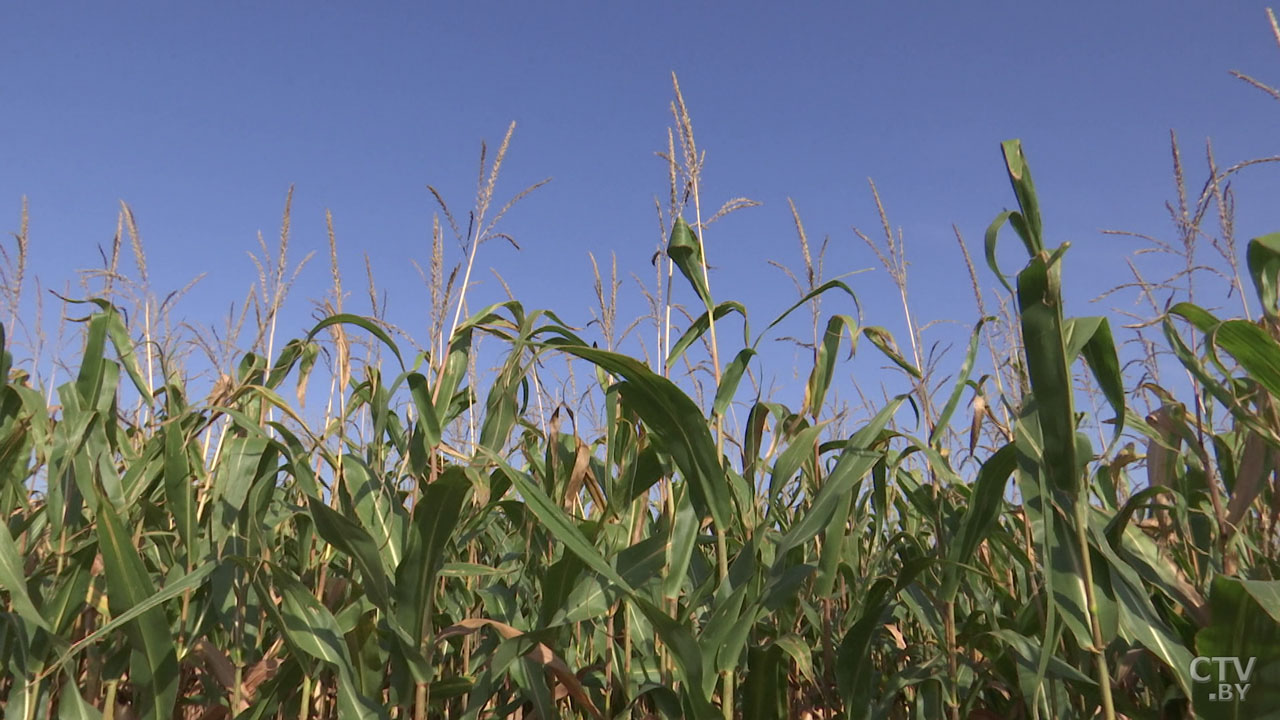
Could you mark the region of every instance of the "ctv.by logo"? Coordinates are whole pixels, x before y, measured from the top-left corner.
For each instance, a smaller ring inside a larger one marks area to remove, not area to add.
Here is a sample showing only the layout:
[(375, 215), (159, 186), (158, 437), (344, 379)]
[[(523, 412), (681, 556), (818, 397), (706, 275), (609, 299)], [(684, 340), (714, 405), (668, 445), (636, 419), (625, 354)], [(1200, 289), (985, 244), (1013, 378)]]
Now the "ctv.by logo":
[[(1244, 701), (1251, 686), (1250, 680), (1256, 660), (1255, 656), (1248, 658), (1246, 663), (1242, 665), (1240, 657), (1200, 657), (1193, 658), (1189, 668), (1192, 678), (1199, 683), (1207, 683), (1216, 680), (1213, 676), (1204, 670), (1204, 665), (1217, 664), (1217, 690), (1208, 694), (1208, 700), (1223, 702), (1236, 700)], [(1230, 664), (1234, 666), (1234, 675), (1229, 678), (1227, 669)]]

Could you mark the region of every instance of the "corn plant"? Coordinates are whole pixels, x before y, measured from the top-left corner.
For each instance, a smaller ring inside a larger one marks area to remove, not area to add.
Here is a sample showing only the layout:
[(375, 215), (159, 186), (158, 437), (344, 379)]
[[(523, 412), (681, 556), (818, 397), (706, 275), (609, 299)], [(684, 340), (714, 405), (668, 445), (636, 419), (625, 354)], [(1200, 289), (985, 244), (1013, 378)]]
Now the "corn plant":
[[(992, 222), (984, 245), (991, 270), (1012, 298), (1025, 388), (988, 398), (979, 365), (984, 334), (1000, 318), (978, 318), (953, 374), (941, 385), (922, 359), (914, 324), (909, 358), (882, 327), (863, 324), (853, 284), (812, 273), (797, 299), (753, 335), (746, 305), (713, 295), (700, 204), (700, 154), (677, 86), (676, 116), (682, 153), (669, 143), (672, 195), (661, 251), (670, 275), (657, 312), (660, 356), (647, 362), (613, 347), (600, 349), (551, 310), (529, 310), (515, 300), (462, 312), (477, 246), (500, 234), (482, 220), (464, 237), (464, 281), (445, 286), (439, 226), (433, 238), (433, 339), (416, 354), (385, 320), (344, 312), (331, 226), (335, 294), (310, 332), (278, 345), (273, 327), (285, 289), (284, 239), (259, 335), (202, 402), (168, 347), (131, 327), (108, 297), (74, 301), (83, 344), (75, 376), (46, 395), (0, 329), (0, 693), (6, 717), (139, 718), (925, 718), (1260, 717), (1280, 706), (1280, 584), (1277, 567), (1280, 352), (1280, 237), (1251, 241), (1246, 259), (1265, 317), (1221, 320), (1195, 304), (1174, 304), (1162, 321), (1169, 346), (1194, 380), (1188, 402), (1158, 387), (1164, 405), (1145, 419), (1132, 410), (1110, 321), (1065, 313), (1061, 247), (1048, 245), (1028, 164), (1017, 140), (1001, 146), (1017, 207)], [(757, 390), (763, 345), (803, 307), (812, 310), (815, 335), (800, 408), (787, 407)], [(835, 401), (847, 384), (842, 354), (874, 351), (905, 376), (907, 387), (854, 421)], [(1252, 689), (1227, 701), (1211, 698), (1193, 663), (1199, 657), (1256, 657)], [(546, 391), (541, 367), (586, 368), (599, 426)], [(327, 357), (338, 408), (319, 420), (301, 404)], [(1111, 417), (1080, 413), (1074, 382), (1078, 360), (1093, 378)], [(997, 239), (1008, 224), (1029, 255), (1014, 279), (996, 265)], [(674, 372), (682, 361), (707, 371), (711, 392)], [(492, 372), (477, 371), (479, 340), (500, 347)], [(989, 450), (957, 439), (962, 425), (1000, 440)], [(671, 323), (673, 298), (692, 293), (686, 328)], [(487, 209), (508, 136), (479, 194)], [(358, 336), (377, 348), (362, 365), (350, 352)], [(1094, 448), (1087, 431), (1110, 425), (1105, 447)]]

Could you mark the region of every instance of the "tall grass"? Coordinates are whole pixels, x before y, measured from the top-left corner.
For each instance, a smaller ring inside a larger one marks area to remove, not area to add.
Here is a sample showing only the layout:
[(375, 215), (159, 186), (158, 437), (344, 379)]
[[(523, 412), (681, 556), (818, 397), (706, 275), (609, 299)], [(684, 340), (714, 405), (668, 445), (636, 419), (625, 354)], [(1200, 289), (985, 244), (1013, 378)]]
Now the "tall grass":
[[(827, 308), (856, 306), (853, 281), (824, 278), (824, 249), (815, 254), (792, 204), (804, 264), (795, 301), (752, 335), (745, 305), (713, 293), (705, 238), (713, 219), (754, 203), (733, 199), (703, 222), (700, 154), (686, 104), (676, 84), (658, 285), (649, 292), (655, 354), (638, 359), (617, 350), (638, 323), (619, 327), (616, 261), (606, 283), (595, 266), (601, 349), (551, 311), (529, 310), (514, 299), (477, 310), (465, 302), (482, 244), (505, 235), (496, 224), (531, 187), (494, 212), (496, 186), (510, 130), (490, 165), (482, 156), (476, 203), (465, 231), (441, 196), (428, 272), (430, 336), (420, 347), (385, 319), (370, 272), (370, 314), (347, 312), (333, 218), (328, 219), (332, 288), (310, 333), (280, 343), (277, 319), (300, 265), (289, 266), (289, 201), (277, 249), (262, 243), (256, 290), (220, 332), (194, 336), (220, 375), (206, 400), (194, 400), (168, 298), (153, 293), (133, 213), (121, 210), (141, 278), (126, 284), (114, 251), (99, 292), (68, 302), (82, 345), (70, 379), (47, 388), (0, 333), (0, 599), (0, 692), (6, 718), (486, 718), (490, 717), (887, 718), (1261, 717), (1280, 706), (1280, 543), (1277, 539), (1280, 366), (1280, 234), (1250, 240), (1244, 256), (1262, 317), (1221, 319), (1186, 298), (1157, 317), (1165, 346), (1192, 378), (1190, 396), (1146, 382), (1159, 407), (1137, 413), (1109, 318), (1069, 316), (1062, 291), (1064, 246), (1048, 245), (1027, 160), (1017, 140), (1001, 145), (1015, 209), (999, 213), (985, 235), (984, 253), (1006, 312), (976, 320), (959, 358), (930, 357), (909, 299), (904, 243), (876, 195), (885, 244), (863, 237), (901, 289), (908, 353), (883, 329)], [(755, 388), (762, 341), (800, 309), (810, 312), (811, 350), (801, 407), (786, 407)], [(839, 397), (845, 348), (882, 355), (907, 378), (906, 389), (858, 418)], [(1218, 702), (1190, 670), (1195, 656), (1257, 657), (1248, 695)], [(27, 249), (25, 208), (14, 254), (3, 257), (8, 334), (16, 327)], [(557, 362), (590, 386), (582, 402), (566, 403), (540, 369)], [(1010, 228), (1027, 252), (1027, 263), (1010, 276), (995, 261)], [(1075, 380), (1089, 374), (1103, 415), (1082, 412)], [(302, 407), (315, 376), (331, 390), (324, 412)], [(447, 269), (442, 227), (454, 232), (465, 258)], [(499, 346), (493, 370), (480, 368), (479, 339)], [(1226, 214), (1222, 175), (1215, 168), (1208, 195)], [(257, 329), (244, 350), (235, 347), (250, 309)], [(983, 285), (957, 232), (981, 309)]]

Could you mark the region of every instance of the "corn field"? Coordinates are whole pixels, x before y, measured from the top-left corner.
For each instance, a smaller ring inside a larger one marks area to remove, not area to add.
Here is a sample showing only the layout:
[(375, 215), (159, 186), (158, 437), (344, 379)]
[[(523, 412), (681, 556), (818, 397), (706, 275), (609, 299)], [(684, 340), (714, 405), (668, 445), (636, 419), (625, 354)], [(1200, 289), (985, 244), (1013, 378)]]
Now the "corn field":
[[(431, 338), (421, 348), (381, 316), (346, 312), (335, 259), (334, 291), (310, 331), (278, 343), (277, 313), (289, 287), (287, 206), (278, 259), (262, 248), (256, 336), (246, 349), (206, 343), (218, 378), (204, 399), (162, 302), (138, 283), (125, 290), (116, 263), (126, 239), (143, 256), (128, 207), (99, 291), (64, 299), (78, 349), (62, 383), (47, 387), (8, 319), (0, 374), (0, 694), (5, 718), (363, 719), (490, 718), (1246, 718), (1280, 717), (1280, 302), (1280, 234), (1254, 238), (1224, 275), (1248, 299), (1234, 318), (1183, 300), (1158, 308), (1137, 331), (1100, 316), (1070, 316), (1063, 300), (1065, 245), (1053, 246), (1020, 142), (999, 146), (1013, 192), (987, 231), (974, 286), (995, 284), (999, 311), (975, 311), (965, 346), (940, 360), (928, 356), (910, 311), (903, 248), (881, 209), (885, 239), (863, 237), (899, 283), (910, 336), (901, 343), (857, 313), (823, 311), (857, 306), (856, 280), (822, 278), (796, 215), (805, 263), (795, 304), (761, 323), (710, 286), (698, 147), (677, 85), (661, 252), (644, 350), (620, 351), (615, 279), (598, 281), (597, 335), (512, 300), (474, 311), (464, 302), (478, 252), (508, 208), (492, 201), (508, 138), (481, 173), (480, 191), (465, 232), (442, 200), (432, 264)], [(813, 325), (797, 408), (769, 399), (754, 381), (764, 342), (794, 322)], [(880, 357), (903, 382), (902, 392), (850, 405), (848, 354)], [(1187, 238), (1224, 198), (1229, 169), (1184, 206)], [(15, 309), (26, 239), (26, 214), (3, 280)], [(1223, 695), (1215, 662), (1196, 658), (1238, 658), (1249, 670)], [(467, 254), (450, 273), (441, 259), (442, 226), (459, 234)], [(1015, 242), (1026, 251), (1020, 268), (999, 267), (997, 248)], [(552, 391), (554, 367), (574, 377), (577, 403)], [(1134, 381), (1131, 335), (1152, 369)], [(327, 407), (305, 404), (328, 386)]]

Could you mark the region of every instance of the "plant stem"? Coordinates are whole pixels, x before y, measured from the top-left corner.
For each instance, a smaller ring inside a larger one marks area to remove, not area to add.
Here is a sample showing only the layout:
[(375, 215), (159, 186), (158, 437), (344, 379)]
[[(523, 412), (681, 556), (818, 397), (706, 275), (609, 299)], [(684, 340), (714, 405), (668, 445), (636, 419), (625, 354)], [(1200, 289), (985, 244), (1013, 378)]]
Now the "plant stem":
[(1087, 526), (1089, 507), (1086, 496), (1077, 500), (1075, 508), (1077, 540), (1082, 557), (1084, 576), (1084, 582), (1094, 648), (1092, 651), (1095, 657), (1102, 702), (1103, 716), (1106, 720), (1115, 720), (1115, 712), (1105, 644), (1102, 633), (1099, 617), (1099, 610), (1094, 585), (1090, 550), (1087, 537)]

